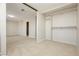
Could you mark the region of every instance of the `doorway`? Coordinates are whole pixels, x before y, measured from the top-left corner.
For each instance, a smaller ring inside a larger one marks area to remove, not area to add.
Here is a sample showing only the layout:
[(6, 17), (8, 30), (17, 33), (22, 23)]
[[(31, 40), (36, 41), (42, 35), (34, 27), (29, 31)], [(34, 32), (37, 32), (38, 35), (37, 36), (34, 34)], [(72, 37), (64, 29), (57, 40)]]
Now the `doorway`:
[(29, 36), (29, 22), (26, 22), (26, 36)]

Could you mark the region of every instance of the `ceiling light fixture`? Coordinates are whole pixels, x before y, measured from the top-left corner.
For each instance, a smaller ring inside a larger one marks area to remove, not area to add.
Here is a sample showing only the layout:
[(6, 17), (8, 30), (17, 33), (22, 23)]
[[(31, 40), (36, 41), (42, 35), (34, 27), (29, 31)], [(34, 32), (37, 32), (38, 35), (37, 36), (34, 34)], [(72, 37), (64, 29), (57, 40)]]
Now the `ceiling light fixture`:
[(21, 9), (21, 11), (26, 11), (23, 9)]
[(8, 15), (8, 17), (11, 17), (12, 18), (16, 16), (12, 15)]

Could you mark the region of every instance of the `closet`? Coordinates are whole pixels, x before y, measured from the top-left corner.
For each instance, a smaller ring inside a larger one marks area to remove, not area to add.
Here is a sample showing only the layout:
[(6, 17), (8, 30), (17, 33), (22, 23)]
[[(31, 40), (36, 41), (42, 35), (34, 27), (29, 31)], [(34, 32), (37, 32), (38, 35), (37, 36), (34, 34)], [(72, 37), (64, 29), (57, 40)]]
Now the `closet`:
[(74, 5), (72, 5), (60, 8), (60, 9), (52, 11), (52, 12), (46, 14), (45, 19), (46, 20), (45, 23), (46, 26), (44, 27), (46, 27), (45, 30), (46, 28), (45, 33), (46, 33), (45, 38), (48, 40), (52, 40), (53, 41), (65, 43), (69, 44), (76, 45), (77, 33), (77, 8), (75, 3)]

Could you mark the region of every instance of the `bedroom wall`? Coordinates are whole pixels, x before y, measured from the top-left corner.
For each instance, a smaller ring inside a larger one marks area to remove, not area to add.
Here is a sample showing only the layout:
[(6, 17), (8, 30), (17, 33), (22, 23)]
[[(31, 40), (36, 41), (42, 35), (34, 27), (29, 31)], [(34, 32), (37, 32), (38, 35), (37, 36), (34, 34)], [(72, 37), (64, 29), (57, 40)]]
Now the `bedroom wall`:
[(52, 36), (54, 41), (57, 41), (70, 44), (76, 45), (76, 41), (77, 37), (76, 39), (77, 35), (76, 36), (77, 28), (77, 20), (76, 16), (77, 14), (76, 10), (71, 11), (67, 12), (66, 12), (54, 15), (53, 14), (52, 21), (52, 29), (53, 27), (52, 32), (53, 36)]
[(31, 17), (33, 18), (29, 17), (31, 18), (21, 21), (19, 21), (18, 30), (18, 35), (24, 36), (28, 36), (26, 34), (27, 29), (26, 22), (29, 22), (29, 37), (31, 38), (35, 38), (35, 24), (36, 26), (35, 21), (36, 20), (35, 17)]
[(6, 30), (7, 28), (7, 36), (15, 35), (26, 36), (27, 27), (26, 22), (29, 22), (29, 37), (31, 38), (35, 38), (35, 17), (31, 17), (28, 19), (19, 21), (15, 21), (7, 20), (6, 24), (7, 22), (6, 26), (7, 24)]
[[(52, 16), (48, 15), (50, 16), (45, 16), (45, 22), (49, 22), (45, 24), (47, 25), (46, 26), (47, 28), (45, 29), (46, 33), (45, 31), (46, 35), (46, 37), (45, 35), (46, 39), (60, 42), (69, 44), (76, 45), (77, 35), (77, 17), (76, 19), (77, 15), (77, 9), (75, 8), (71, 8), (69, 9), (61, 10), (56, 12), (56, 13), (50, 15)], [(47, 19), (46, 20), (46, 18), (47, 18)], [(51, 23), (52, 23), (52, 24), (51, 25)]]
[(41, 13), (37, 12), (37, 41), (39, 42), (45, 40), (45, 21), (44, 17)]
[(77, 48), (78, 52), (77, 50), (79, 56), (79, 5), (78, 3), (77, 10), (77, 19), (78, 17), (77, 22), (77, 29), (78, 27), (77, 34)]
[(35, 34), (36, 36), (36, 21), (35, 17), (33, 17), (29, 19), (29, 37), (34, 38), (36, 38)]
[(26, 36), (26, 22), (24, 21), (19, 21), (18, 28), (18, 35), (22, 36)]
[(52, 17), (50, 16), (46, 17), (45, 18), (45, 39), (47, 40), (51, 40), (52, 39), (51, 35), (52, 37), (51, 29), (52, 21), (51, 23), (52, 19), (51, 21)]
[(7, 36), (12, 35), (17, 35), (18, 33), (17, 34), (18, 28), (18, 22), (14, 21), (7, 21), (6, 24), (6, 32)]
[(6, 5), (4, 3), (0, 3), (0, 45), (1, 43), (0, 48), (0, 55), (6, 55)]

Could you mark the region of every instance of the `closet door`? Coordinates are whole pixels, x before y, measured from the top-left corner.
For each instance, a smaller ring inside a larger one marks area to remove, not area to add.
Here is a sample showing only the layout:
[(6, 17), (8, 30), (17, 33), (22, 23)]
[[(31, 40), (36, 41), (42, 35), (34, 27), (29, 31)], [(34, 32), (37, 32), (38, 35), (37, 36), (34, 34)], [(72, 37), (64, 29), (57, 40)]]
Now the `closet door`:
[(52, 34), (52, 40), (61, 42), (75, 45), (76, 43), (76, 10), (72, 10), (74, 11), (63, 12), (65, 13), (60, 13), (53, 15), (52, 24), (52, 32), (53, 36)]

